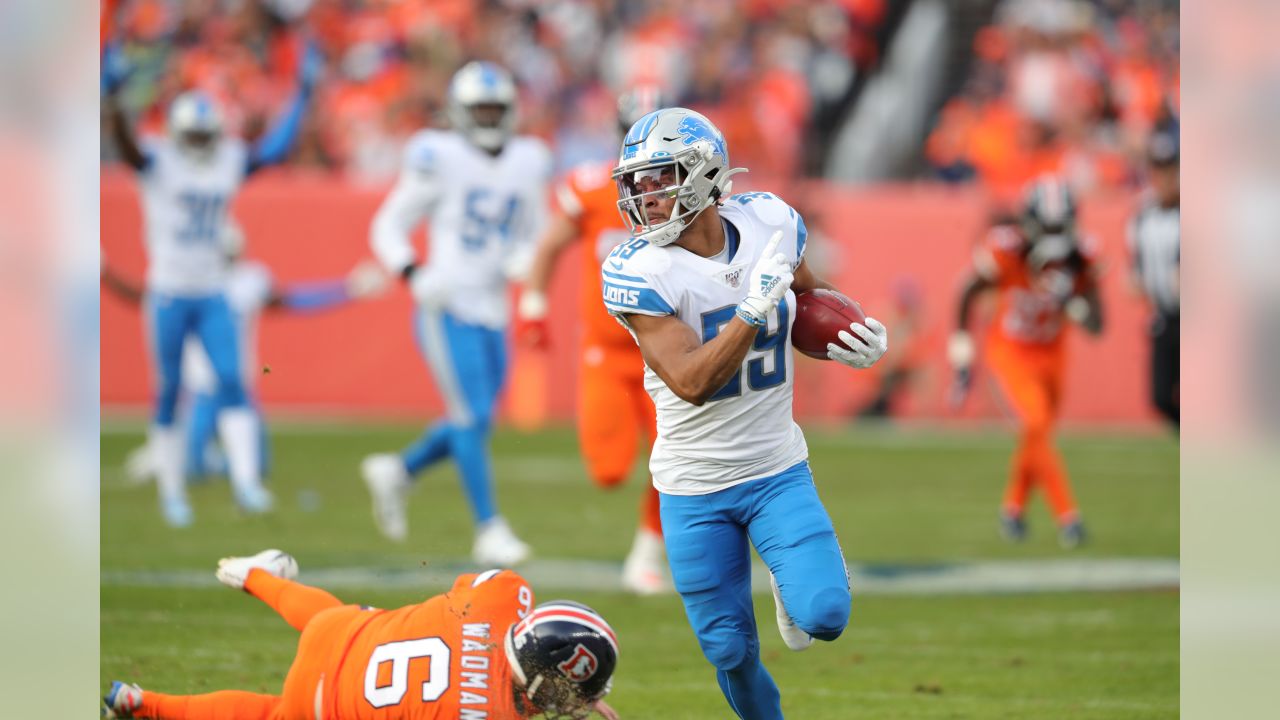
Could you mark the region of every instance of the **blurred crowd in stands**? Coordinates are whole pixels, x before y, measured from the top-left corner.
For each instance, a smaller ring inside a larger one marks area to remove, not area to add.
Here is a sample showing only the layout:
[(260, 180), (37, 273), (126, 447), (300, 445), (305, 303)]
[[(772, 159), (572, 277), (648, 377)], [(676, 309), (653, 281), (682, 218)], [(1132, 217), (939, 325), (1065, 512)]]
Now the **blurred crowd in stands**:
[(1176, 133), (1179, 96), (1179, 21), (1177, 0), (1006, 0), (998, 4), (993, 23), (979, 31), (974, 40), (972, 66), (962, 90), (945, 104), (924, 149), (935, 176), (950, 182), (980, 181), (998, 196), (1010, 196), (1031, 179), (1045, 173), (1063, 174), (1078, 191), (1134, 186), (1144, 166), (1148, 139), (1154, 131)]
[[(673, 102), (704, 111), (727, 135), (735, 160), (763, 176), (792, 177), (817, 173), (833, 129), (844, 117), (862, 78), (876, 69), (898, 0), (166, 0), (107, 0), (107, 35), (134, 69), (121, 97), (146, 132), (163, 132), (166, 103), (183, 89), (201, 88), (221, 101), (230, 131), (253, 139), (293, 92), (303, 42), (317, 43), (327, 64), (292, 161), (294, 165), (343, 172), (357, 181), (382, 182), (396, 175), (401, 144), (416, 128), (439, 125), (449, 77), (465, 60), (496, 59), (514, 71), (522, 88), (522, 127), (555, 143), (562, 169), (582, 161), (612, 157), (616, 150), (614, 94), (644, 82), (663, 86)], [(1133, 184), (1147, 133), (1174, 117), (1178, 94), (1178, 17), (1176, 0), (1008, 0), (997, 4), (994, 23), (977, 33), (968, 81), (943, 106), (923, 149), (923, 173), (954, 182), (979, 181), (995, 188), (1014, 187), (1045, 170), (1063, 171), (1081, 189)]]
[(885, 0), (825, 0), (799, 3), (776, 0), (732, 1), (626, 0), (123, 0), (113, 10), (111, 35), (135, 71), (122, 96), (149, 132), (163, 132), (164, 107), (181, 89), (202, 88), (223, 102), (230, 131), (252, 138), (292, 93), (301, 44), (309, 39), (320, 46), (329, 63), (293, 161), (297, 165), (346, 171), (355, 178), (379, 182), (396, 174), (401, 142), (418, 127), (438, 125), (449, 77), (466, 60), (479, 58), (500, 61), (517, 75), (522, 91), (522, 128), (556, 143), (563, 166), (616, 154), (615, 94), (641, 83), (657, 83), (675, 101), (704, 111), (723, 128), (741, 161), (774, 176), (800, 173), (806, 136), (815, 117), (829, 125), (851, 93), (857, 73), (876, 63), (876, 32), (884, 16)]

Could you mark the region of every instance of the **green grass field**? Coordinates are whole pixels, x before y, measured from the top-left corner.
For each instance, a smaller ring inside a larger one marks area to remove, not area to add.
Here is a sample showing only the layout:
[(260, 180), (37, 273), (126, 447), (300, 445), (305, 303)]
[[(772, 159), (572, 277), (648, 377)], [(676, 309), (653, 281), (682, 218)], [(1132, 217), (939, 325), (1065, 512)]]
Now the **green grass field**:
[[(128, 582), (130, 571), (208, 570), (220, 556), (282, 546), (307, 569), (351, 567), (415, 568), (456, 562), (470, 551), (470, 520), (450, 467), (425, 476), (413, 498), (410, 544), (396, 547), (375, 533), (356, 465), (365, 453), (397, 448), (415, 435), (412, 426), (297, 426), (278, 429), (273, 438), (273, 482), (280, 510), (269, 518), (243, 518), (233, 509), (225, 482), (193, 489), (198, 524), (187, 531), (169, 531), (159, 521), (152, 487), (129, 487), (120, 469), (125, 454), (142, 440), (139, 431), (115, 430), (102, 436), (102, 569), (113, 578), (101, 588), (101, 682), (124, 678), (164, 692), (205, 692), (226, 687), (276, 693), (292, 657), (297, 635), (262, 604), (225, 588), (144, 586)], [(769, 596), (756, 596), (765, 662), (781, 688), (788, 718), (1165, 718), (1178, 716), (1178, 593), (1171, 591), (859, 597), (856, 585), (853, 620), (842, 639), (798, 655), (785, 651), (774, 629)], [(861, 428), (808, 433), (815, 476), (850, 562), (902, 564), (1061, 557), (1046, 510), (1033, 505), (1030, 542), (1010, 547), (995, 535), (995, 514), (1012, 441), (1000, 434), (917, 432)], [(502, 511), (542, 557), (619, 561), (630, 544), (642, 477), (614, 494), (589, 487), (570, 432), (557, 430), (531, 435), (501, 432), (494, 445)], [(1172, 438), (1072, 434), (1062, 442), (1093, 541), (1070, 557), (1176, 557), (1178, 550), (1178, 450)], [(541, 599), (570, 595), (601, 611), (619, 631), (623, 652), (611, 702), (627, 718), (732, 718), (674, 596), (642, 599), (611, 592), (558, 592), (559, 588), (535, 587)], [(420, 592), (371, 587), (337, 590), (345, 600), (388, 607), (413, 602), (441, 588), (424, 586)]]

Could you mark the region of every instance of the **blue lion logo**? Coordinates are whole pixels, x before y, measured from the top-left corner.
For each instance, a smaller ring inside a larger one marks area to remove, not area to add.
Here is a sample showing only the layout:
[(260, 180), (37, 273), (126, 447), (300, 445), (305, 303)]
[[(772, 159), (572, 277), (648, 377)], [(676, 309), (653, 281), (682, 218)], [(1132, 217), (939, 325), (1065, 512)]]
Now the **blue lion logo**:
[(698, 140), (707, 140), (712, 144), (718, 154), (727, 158), (727, 152), (723, 136), (715, 129), (705, 122), (693, 116), (686, 116), (681, 122), (677, 130), (683, 138), (683, 144), (687, 146)]

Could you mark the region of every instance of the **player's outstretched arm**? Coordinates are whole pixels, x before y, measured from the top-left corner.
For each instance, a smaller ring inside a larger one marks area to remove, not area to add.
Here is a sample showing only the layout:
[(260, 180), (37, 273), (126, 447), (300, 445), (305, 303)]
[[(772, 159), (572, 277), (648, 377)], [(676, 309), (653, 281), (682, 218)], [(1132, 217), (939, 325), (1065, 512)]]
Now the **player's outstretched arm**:
[(142, 304), (145, 292), (141, 283), (133, 282), (117, 272), (108, 265), (103, 264), (101, 272), (101, 279), (103, 284), (108, 290), (122, 299), (133, 304)]
[(305, 47), (299, 75), (298, 89), (285, 112), (252, 148), (246, 161), (245, 175), (250, 175), (263, 168), (286, 160), (301, 130), (302, 122), (316, 82), (323, 69), (323, 58), (318, 48), (309, 41)]
[(132, 126), (125, 114), (116, 92), (109, 92), (104, 96), (103, 101), (111, 128), (111, 135), (121, 155), (122, 160), (133, 169), (138, 172), (144, 172), (150, 164), (150, 159), (137, 142)]
[(546, 293), (552, 277), (557, 259), (578, 235), (578, 229), (572, 218), (562, 213), (556, 213), (551, 219), (542, 235), (537, 240), (532, 261), (517, 306), (518, 325), (516, 330), (517, 338), (521, 343), (531, 347), (544, 348), (547, 344), (546, 317), (549, 309)]
[(953, 408), (963, 404), (968, 395), (972, 382), (972, 364), (976, 354), (975, 346), (968, 328), (973, 305), (980, 296), (993, 287), (991, 282), (978, 273), (973, 273), (962, 289), (957, 310), (956, 327), (949, 340), (947, 349), (948, 359), (954, 374), (953, 382), (949, 395), (949, 401)]
[(267, 308), (304, 312), (316, 312), (342, 306), (354, 300), (376, 297), (385, 291), (388, 281), (387, 276), (374, 261), (363, 261), (356, 266), (343, 278), (328, 280), (297, 282), (272, 291), (267, 303)]

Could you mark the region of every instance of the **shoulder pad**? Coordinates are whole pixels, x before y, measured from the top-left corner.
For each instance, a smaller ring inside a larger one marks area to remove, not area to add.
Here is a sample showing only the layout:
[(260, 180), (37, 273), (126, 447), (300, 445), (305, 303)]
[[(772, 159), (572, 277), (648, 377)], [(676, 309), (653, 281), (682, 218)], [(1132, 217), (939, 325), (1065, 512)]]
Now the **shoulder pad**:
[(658, 248), (641, 239), (634, 239), (629, 242), (620, 244), (602, 263), (602, 292), (605, 307), (613, 315), (623, 315), (633, 313), (652, 315), (668, 315), (675, 314), (671, 299), (666, 296), (663, 274), (671, 267), (670, 255), (665, 248)]
[(769, 192), (758, 191), (741, 193), (730, 196), (726, 202), (731, 206), (735, 205), (739, 207), (744, 214), (752, 216), (766, 226), (778, 227), (794, 223), (798, 215), (787, 203), (777, 196)]
[(414, 134), (407, 143), (404, 155), (404, 167), (426, 174), (434, 174), (440, 171), (449, 136), (437, 130), (423, 130)]

